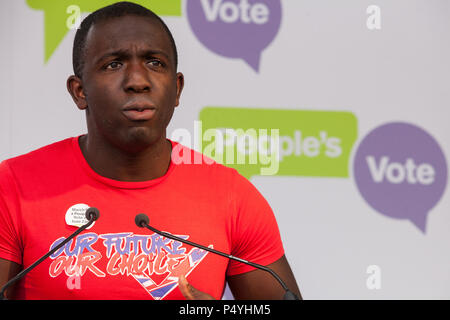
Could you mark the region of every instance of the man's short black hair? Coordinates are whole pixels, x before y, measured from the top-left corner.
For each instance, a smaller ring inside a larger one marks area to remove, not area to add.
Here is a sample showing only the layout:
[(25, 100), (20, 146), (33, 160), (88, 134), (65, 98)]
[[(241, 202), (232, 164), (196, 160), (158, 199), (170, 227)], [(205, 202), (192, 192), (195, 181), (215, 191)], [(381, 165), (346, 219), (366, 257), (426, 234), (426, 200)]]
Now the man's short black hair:
[(175, 67), (175, 71), (178, 64), (178, 57), (176, 45), (173, 37), (167, 26), (161, 18), (152, 11), (140, 5), (130, 2), (123, 1), (101, 8), (87, 16), (82, 22), (75, 35), (73, 49), (73, 64), (74, 74), (81, 79), (84, 65), (86, 40), (88, 32), (92, 26), (97, 23), (109, 20), (109, 19), (132, 15), (144, 17), (159, 21), (167, 33), (173, 48)]

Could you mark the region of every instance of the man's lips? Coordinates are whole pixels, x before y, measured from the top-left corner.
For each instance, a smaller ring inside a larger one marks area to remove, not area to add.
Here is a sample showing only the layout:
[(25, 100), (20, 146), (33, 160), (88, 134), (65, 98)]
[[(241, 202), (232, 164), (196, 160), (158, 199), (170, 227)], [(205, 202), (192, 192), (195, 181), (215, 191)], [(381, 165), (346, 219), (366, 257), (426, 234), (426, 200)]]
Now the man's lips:
[(126, 118), (127, 118), (132, 121), (145, 121), (150, 120), (154, 116), (156, 109), (154, 106), (147, 103), (134, 103), (132, 104), (126, 105), (122, 110), (122, 111)]

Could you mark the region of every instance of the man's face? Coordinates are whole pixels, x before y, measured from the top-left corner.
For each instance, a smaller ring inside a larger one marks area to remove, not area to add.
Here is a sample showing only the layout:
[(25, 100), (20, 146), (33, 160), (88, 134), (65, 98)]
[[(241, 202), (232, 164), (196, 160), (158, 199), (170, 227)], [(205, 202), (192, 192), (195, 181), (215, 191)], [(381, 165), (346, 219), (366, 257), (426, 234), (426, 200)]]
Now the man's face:
[(137, 16), (126, 16), (109, 20), (92, 26), (87, 36), (85, 54), (85, 65), (83, 70), (82, 89), (85, 99), (85, 105), (80, 108), (86, 110), (88, 129), (88, 134), (107, 141), (123, 150), (131, 153), (140, 151), (152, 144), (165, 138), (166, 130), (175, 108), (178, 104), (183, 85), (183, 77), (182, 73), (176, 73), (174, 52), (168, 35), (159, 21)]

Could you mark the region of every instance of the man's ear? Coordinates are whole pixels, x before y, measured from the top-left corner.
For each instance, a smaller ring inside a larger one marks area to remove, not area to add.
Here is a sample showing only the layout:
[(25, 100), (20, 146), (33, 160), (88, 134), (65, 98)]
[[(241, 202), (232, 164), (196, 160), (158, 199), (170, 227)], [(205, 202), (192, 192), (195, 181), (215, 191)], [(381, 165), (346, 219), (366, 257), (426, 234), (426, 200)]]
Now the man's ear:
[(184, 86), (184, 75), (180, 72), (178, 72), (176, 76), (177, 88), (176, 98), (176, 102), (175, 106), (178, 106), (179, 104), (180, 97)]
[(78, 76), (72, 75), (67, 79), (67, 88), (75, 103), (80, 110), (84, 110), (87, 108), (87, 104), (85, 92), (84, 93), (82, 81)]

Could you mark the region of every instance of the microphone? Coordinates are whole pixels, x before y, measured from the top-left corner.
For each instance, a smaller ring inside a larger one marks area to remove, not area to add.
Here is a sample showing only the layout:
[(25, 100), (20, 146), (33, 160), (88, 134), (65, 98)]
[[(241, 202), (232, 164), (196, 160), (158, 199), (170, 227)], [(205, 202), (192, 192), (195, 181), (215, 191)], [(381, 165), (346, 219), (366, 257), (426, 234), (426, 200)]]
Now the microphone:
[(9, 280), (1, 289), (0, 294), (0, 300), (8, 300), (4, 295), (5, 291), (9, 287), (14, 283), (22, 278), (29, 272), (63, 246), (84, 230), (92, 225), (94, 221), (98, 220), (100, 214), (98, 208), (91, 207), (86, 210), (85, 216), (88, 222), (79, 228), (72, 234), (67, 238), (31, 265), (19, 273), (14, 277)]
[(187, 244), (227, 258), (233, 260), (246, 264), (269, 273), (278, 281), (285, 291), (283, 299), (286, 300), (299, 300), (299, 298), (291, 291), (280, 277), (271, 269), (265, 266), (248, 261), (223, 252), (218, 251), (214, 249), (198, 244), (192, 242), (178, 237), (166, 232), (161, 231), (149, 225), (149, 217), (145, 214), (141, 213), (141, 214), (136, 215), (135, 220), (136, 225), (141, 228), (146, 228), (150, 230), (167, 238)]

